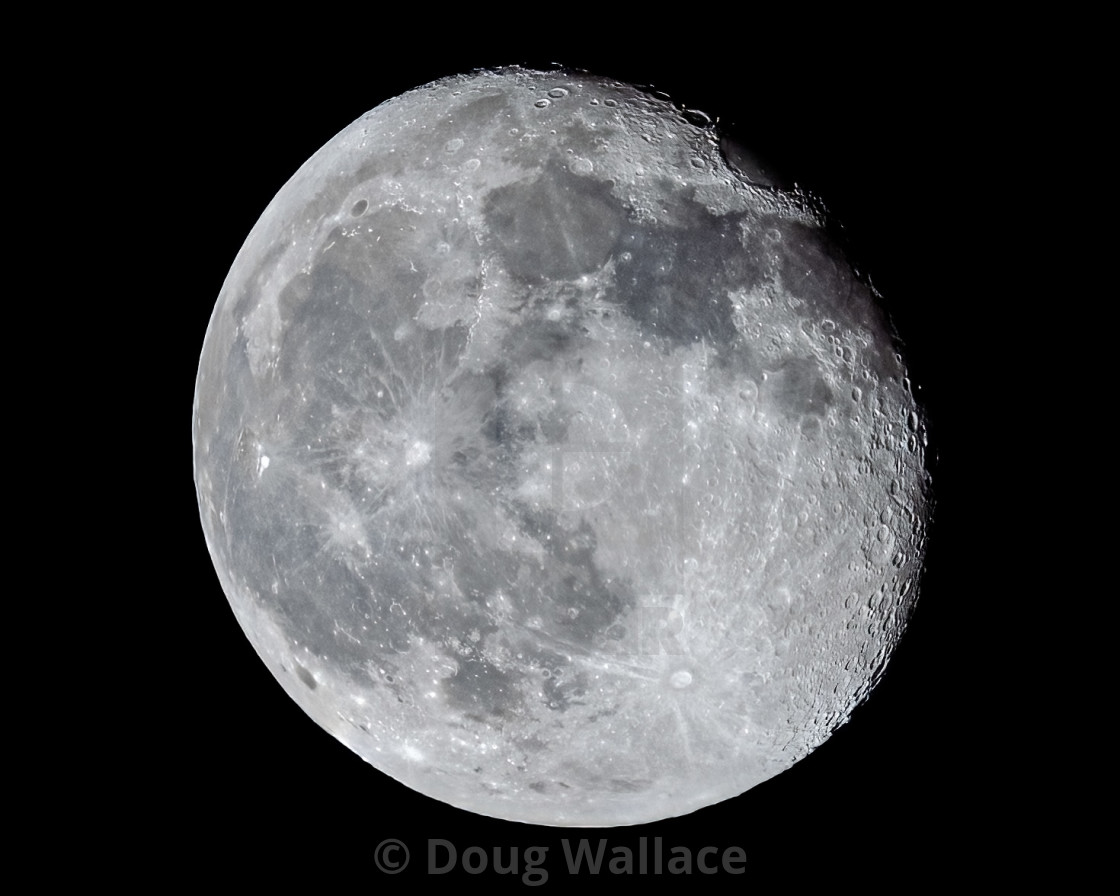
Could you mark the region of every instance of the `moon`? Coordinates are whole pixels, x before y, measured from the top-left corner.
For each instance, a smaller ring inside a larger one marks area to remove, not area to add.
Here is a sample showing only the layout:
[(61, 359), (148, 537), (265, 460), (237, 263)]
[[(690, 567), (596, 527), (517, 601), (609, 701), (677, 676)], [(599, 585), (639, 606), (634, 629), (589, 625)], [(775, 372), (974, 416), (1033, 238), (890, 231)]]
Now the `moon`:
[(382, 772), (431, 797), (483, 815), (552, 826), (623, 826), (681, 815), (736, 796), (788, 768), (822, 744), (874, 687), (915, 606), (931, 507), (925, 419), (879, 296), (832, 239), (819, 201), (774, 183), (702, 115), (620, 82), (583, 74), (508, 68), (443, 79), (380, 105), (331, 139), (281, 190), (248, 236), (220, 292), (201, 352), (193, 415), (195, 478), (203, 530), (219, 580), (247, 637), (288, 695), (321, 726)]

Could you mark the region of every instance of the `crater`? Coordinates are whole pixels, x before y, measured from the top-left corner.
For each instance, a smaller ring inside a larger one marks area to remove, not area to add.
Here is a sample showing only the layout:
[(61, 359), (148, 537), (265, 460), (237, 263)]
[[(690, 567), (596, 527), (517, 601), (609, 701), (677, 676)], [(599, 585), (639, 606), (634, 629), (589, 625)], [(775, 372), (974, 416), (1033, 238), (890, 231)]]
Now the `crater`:
[(688, 687), (692, 684), (693, 678), (692, 673), (685, 669), (678, 669), (670, 674), (669, 679), (670, 686), (675, 689), (683, 689)]
[(407, 466), (411, 468), (423, 466), (428, 463), (432, 454), (432, 447), (430, 443), (422, 440), (417, 440), (410, 445), (407, 450), (405, 460)]
[(297, 675), (302, 682), (310, 689), (313, 690), (317, 688), (317, 682), (313, 675), (305, 668), (297, 663), (296, 668)]

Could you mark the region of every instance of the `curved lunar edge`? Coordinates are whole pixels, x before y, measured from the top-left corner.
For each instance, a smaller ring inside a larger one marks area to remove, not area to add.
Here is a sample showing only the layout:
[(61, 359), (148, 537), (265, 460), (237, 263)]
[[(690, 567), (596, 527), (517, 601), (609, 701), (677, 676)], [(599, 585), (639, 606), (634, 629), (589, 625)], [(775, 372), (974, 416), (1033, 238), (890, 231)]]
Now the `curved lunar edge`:
[(273, 200), (239, 253), (216, 304), (202, 351), (194, 409), (195, 475), (204, 531), (219, 577), (243, 630), (288, 694), (318, 723), (381, 771), (429, 796), (484, 815), (548, 825), (618, 826), (680, 815), (737, 795), (788, 768), (827, 739), (874, 686), (914, 607), (929, 505), (924, 421), (877, 298), (836, 248), (804, 196), (754, 184), (724, 158), (712, 129), (672, 104), (620, 83), (583, 75), (508, 69), (445, 79), (388, 101), (349, 126), (307, 162)]

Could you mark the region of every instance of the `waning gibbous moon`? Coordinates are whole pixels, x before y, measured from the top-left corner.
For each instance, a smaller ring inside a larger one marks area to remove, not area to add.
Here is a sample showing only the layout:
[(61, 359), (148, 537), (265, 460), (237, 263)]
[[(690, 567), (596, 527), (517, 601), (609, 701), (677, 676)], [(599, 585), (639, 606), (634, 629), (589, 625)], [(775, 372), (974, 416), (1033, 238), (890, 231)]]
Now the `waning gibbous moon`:
[(334, 137), (285, 184), (249, 235), (224, 283), (203, 345), (194, 406), (195, 477), (204, 533), (222, 586), (247, 637), (290, 697), (324, 728), (381, 771), (431, 797), (489, 816), (550, 825), (620, 826), (680, 815), (737, 795), (788, 768), (826, 740), (874, 686), (914, 607), (929, 514), (924, 419), (877, 296), (828, 237), (814, 202), (760, 182), (725, 152), (703, 118), (625, 84), (582, 74), (502, 69), (440, 80), (380, 105)]

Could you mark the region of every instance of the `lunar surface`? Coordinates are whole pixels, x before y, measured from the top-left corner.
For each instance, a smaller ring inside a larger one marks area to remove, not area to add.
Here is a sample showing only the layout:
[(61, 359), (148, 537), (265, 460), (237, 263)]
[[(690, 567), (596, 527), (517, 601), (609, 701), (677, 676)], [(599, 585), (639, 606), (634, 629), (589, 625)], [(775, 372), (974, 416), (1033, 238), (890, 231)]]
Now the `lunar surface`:
[(924, 420), (880, 302), (829, 238), (813, 201), (759, 182), (744, 156), (728, 151), (704, 117), (626, 85), (585, 75), (506, 69), (441, 80), (381, 105), (338, 134), (283, 187), (248, 237), (219, 295), (202, 350), (194, 409), (195, 477), (204, 533), (222, 586), (246, 635), (288, 694), (318, 723), (381, 771), (431, 797), (486, 815), (548, 825), (622, 825), (680, 815), (737, 795), (788, 768), (826, 740), (874, 686), (914, 607), (929, 509)]

